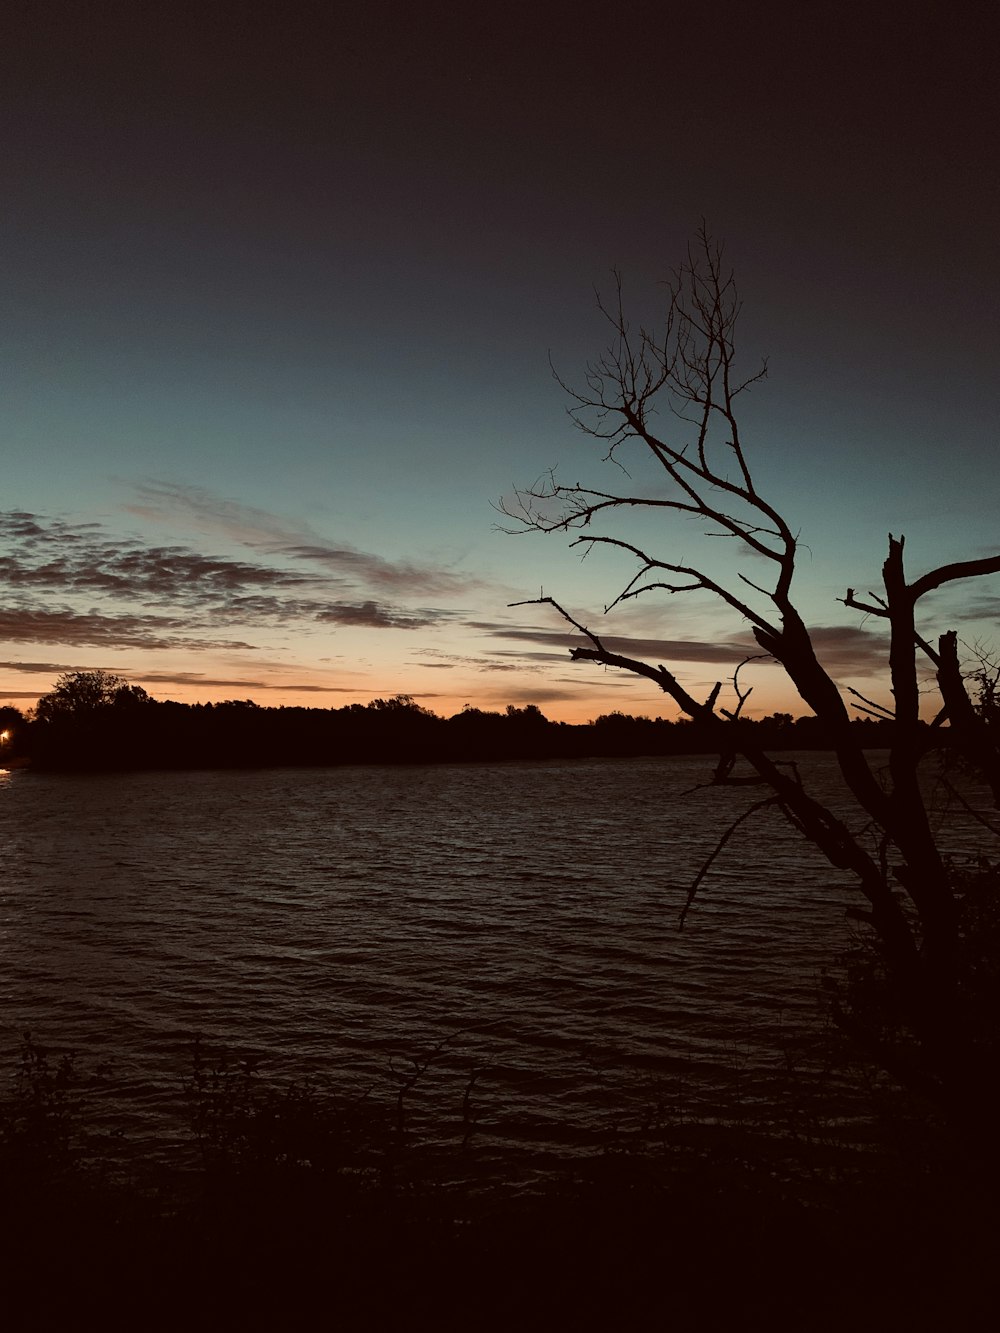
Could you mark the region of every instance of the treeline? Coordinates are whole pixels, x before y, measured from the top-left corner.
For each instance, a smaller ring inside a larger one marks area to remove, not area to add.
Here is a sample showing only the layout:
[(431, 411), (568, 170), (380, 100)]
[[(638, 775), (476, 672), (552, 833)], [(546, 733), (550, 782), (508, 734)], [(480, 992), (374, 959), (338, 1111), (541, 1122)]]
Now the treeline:
[[(533, 704), (494, 712), (470, 708), (444, 718), (402, 696), (334, 709), (260, 706), (249, 700), (194, 704), (155, 700), (131, 690), (108, 702), (70, 708), (37, 710), (37, 716), (13, 729), (12, 751), (36, 768), (50, 770), (312, 766), (366, 763), (411, 763), (648, 756), (718, 752), (718, 728), (611, 712), (581, 726), (551, 721)], [(736, 749), (739, 737), (752, 734), (754, 744), (771, 749), (829, 749), (832, 740), (815, 718), (779, 714), (757, 721), (740, 719), (729, 733)], [(853, 723), (864, 746), (881, 749), (890, 743), (891, 723), (868, 720)]]

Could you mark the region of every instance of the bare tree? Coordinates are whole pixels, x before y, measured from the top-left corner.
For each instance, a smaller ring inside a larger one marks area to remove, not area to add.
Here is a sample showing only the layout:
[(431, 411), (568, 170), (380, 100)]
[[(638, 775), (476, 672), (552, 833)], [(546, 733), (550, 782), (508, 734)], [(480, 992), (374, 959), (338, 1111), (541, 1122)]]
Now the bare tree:
[[(1000, 572), (1000, 555), (943, 566), (909, 581), (904, 568), (904, 539), (890, 537), (881, 593), (860, 597), (849, 588), (843, 602), (888, 622), (891, 710), (853, 692), (855, 707), (893, 721), (888, 781), (880, 780), (861, 745), (845, 696), (818, 658), (814, 640), (792, 597), (799, 543), (787, 520), (757, 488), (736, 415), (739, 397), (766, 374), (766, 364), (742, 379), (737, 372), (733, 338), (741, 306), (732, 274), (724, 265), (722, 249), (702, 227), (670, 284), (663, 330), (632, 329), (624, 311), (619, 276), (614, 303), (598, 303), (613, 333), (609, 346), (576, 390), (557, 377), (573, 401), (570, 411), (580, 429), (603, 444), (603, 457), (629, 479), (636, 449), (654, 468), (656, 485), (635, 491), (560, 484), (553, 474), (501, 506), (515, 528), (568, 533), (577, 547), (610, 547), (634, 559), (637, 571), (609, 607), (653, 594), (709, 593), (749, 623), (763, 655), (775, 659), (831, 739), (841, 771), (865, 828), (858, 834), (809, 792), (799, 777), (763, 752), (739, 718), (749, 692), (734, 673), (735, 703), (723, 707), (721, 681), (702, 699), (691, 694), (669, 667), (620, 655), (549, 596), (533, 600), (553, 607), (583, 638), (570, 657), (646, 677), (667, 694), (688, 717), (713, 730), (720, 756), (741, 754), (772, 790), (768, 800), (839, 869), (851, 874), (867, 903), (852, 912), (873, 931), (891, 994), (919, 1056), (906, 1062), (878, 1033), (842, 1008), (839, 1018), (911, 1081), (949, 1097), (977, 1080), (982, 1053), (969, 1021), (961, 892), (935, 838), (919, 778), (919, 762), (934, 740), (960, 746), (986, 776), (1000, 806), (1000, 753), (997, 732), (969, 697), (954, 631), (944, 632), (934, 645), (916, 631), (915, 610), (922, 597), (946, 584)], [(650, 551), (642, 538), (630, 540), (605, 530), (603, 520), (635, 511), (697, 519), (709, 532), (734, 542), (732, 576), (727, 581), (684, 559), (672, 561)], [(940, 694), (940, 710), (931, 728), (920, 720), (919, 658), (932, 664)], [(747, 553), (770, 573), (753, 581), (736, 566)], [(725, 781), (730, 766), (721, 762), (716, 777)]]

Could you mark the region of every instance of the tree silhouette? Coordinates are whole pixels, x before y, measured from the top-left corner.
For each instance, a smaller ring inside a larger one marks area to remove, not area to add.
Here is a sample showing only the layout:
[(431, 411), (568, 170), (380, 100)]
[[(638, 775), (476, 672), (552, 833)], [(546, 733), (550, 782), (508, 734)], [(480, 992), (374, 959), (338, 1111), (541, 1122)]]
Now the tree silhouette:
[(15, 707), (11, 705), (2, 705), (0, 708), (0, 730), (7, 731), (12, 731), (23, 726), (25, 720), (23, 714)]
[(87, 716), (107, 707), (120, 708), (147, 702), (149, 697), (145, 689), (130, 684), (125, 678), (102, 670), (67, 672), (59, 677), (53, 690), (39, 699), (35, 709), (35, 719), (41, 722), (50, 722), (62, 718)]
[[(920, 784), (919, 765), (931, 744), (945, 739), (968, 754), (990, 783), (994, 802), (1000, 806), (1000, 745), (987, 708), (969, 698), (954, 631), (943, 632), (934, 645), (916, 631), (915, 610), (922, 597), (948, 583), (1000, 572), (1000, 555), (943, 566), (909, 581), (904, 568), (904, 539), (890, 536), (881, 594), (860, 598), (850, 588), (842, 602), (888, 623), (889, 685), (895, 704), (891, 710), (852, 692), (854, 708), (892, 722), (887, 784), (873, 771), (842, 691), (821, 663), (813, 637), (792, 596), (799, 542), (789, 522), (757, 487), (744, 445), (736, 408), (742, 395), (766, 374), (766, 363), (744, 378), (737, 372), (733, 337), (741, 305), (732, 273), (724, 266), (722, 249), (702, 227), (669, 285), (663, 329), (632, 328), (625, 314), (618, 274), (614, 304), (598, 303), (612, 333), (610, 345), (575, 390), (556, 376), (573, 401), (569, 410), (581, 430), (601, 443), (604, 459), (630, 480), (629, 490), (560, 484), (553, 474), (500, 505), (518, 531), (563, 532), (586, 551), (602, 546), (629, 555), (638, 570), (609, 606), (654, 594), (709, 593), (750, 625), (763, 655), (778, 662), (829, 738), (865, 833), (859, 834), (810, 793), (799, 775), (775, 763), (740, 717), (750, 691), (733, 671), (734, 702), (723, 707), (721, 681), (703, 699), (695, 697), (668, 667), (617, 654), (551, 596), (531, 600), (556, 610), (585, 640), (570, 657), (646, 677), (673, 699), (683, 713), (717, 736), (719, 782), (731, 780), (731, 757), (742, 754), (771, 791), (755, 808), (774, 806), (840, 870), (850, 872), (867, 905), (852, 911), (872, 932), (886, 981), (885, 1003), (877, 1015), (843, 1003), (839, 1020), (910, 1082), (964, 1104), (982, 1084), (984, 1042), (997, 1043), (995, 1020), (987, 1033), (979, 1013), (964, 889), (939, 849)], [(609, 519), (640, 514), (691, 518), (735, 547), (728, 576), (650, 551), (638, 521), (633, 536), (607, 530)], [(934, 728), (920, 722), (917, 657), (931, 663), (941, 698)], [(631, 489), (631, 474), (640, 460), (653, 466), (652, 485)], [(751, 579), (738, 565), (747, 555), (768, 572)], [(894, 1040), (886, 1038), (885, 1007), (900, 1015)], [(688, 894), (689, 907), (714, 854)]]

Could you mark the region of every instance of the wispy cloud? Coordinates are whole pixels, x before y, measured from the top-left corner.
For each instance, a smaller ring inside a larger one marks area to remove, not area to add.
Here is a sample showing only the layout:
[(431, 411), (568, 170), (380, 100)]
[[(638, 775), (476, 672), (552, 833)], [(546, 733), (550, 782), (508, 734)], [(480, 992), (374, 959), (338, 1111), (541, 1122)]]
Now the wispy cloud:
[(391, 628), (412, 629), (423, 628), (446, 618), (447, 613), (440, 611), (430, 611), (410, 613), (369, 600), (359, 604), (345, 603), (335, 603), (318, 612), (316, 618), (319, 622), (373, 628)]
[(199, 553), (182, 545), (152, 545), (134, 537), (113, 535), (97, 524), (78, 524), (21, 513), (0, 513), (0, 538), (8, 552), (0, 558), (0, 585), (30, 594), (49, 591), (92, 596), (127, 596), (136, 600), (182, 603), (189, 601), (220, 602), (249, 590), (315, 587), (315, 578), (272, 566)]
[[(601, 640), (609, 651), (640, 658), (654, 658), (660, 661), (686, 661), (730, 663), (758, 650), (750, 639), (742, 642), (628, 637), (602, 634)], [(574, 632), (535, 627), (518, 627), (496, 622), (469, 622), (469, 627), (495, 638), (542, 645), (548, 651), (529, 653), (523, 650), (520, 655), (538, 658), (562, 658), (568, 649), (587, 646), (587, 640)]]
[(48, 663), (13, 661), (0, 661), (0, 670), (4, 670), (32, 674), (55, 675), (78, 669), (75, 665), (60, 663)]
[[(759, 654), (760, 650), (753, 639), (673, 639), (632, 637), (601, 634), (601, 641), (610, 652), (658, 663), (702, 663), (734, 668), (745, 658)], [(884, 633), (851, 626), (820, 626), (810, 630), (819, 659), (836, 675), (869, 675), (883, 669), (887, 664), (888, 642)], [(518, 626), (488, 621), (469, 623), (469, 627), (494, 639), (539, 646), (519, 648), (496, 648), (491, 655), (528, 663), (563, 661), (569, 649), (587, 645), (587, 640), (577, 633), (532, 626)]]
[(292, 522), (276, 514), (232, 501), (197, 486), (185, 486), (151, 480), (134, 486), (136, 499), (125, 506), (126, 510), (145, 519), (166, 523), (183, 520), (200, 532), (221, 537), (256, 550), (314, 566), (326, 574), (372, 590), (424, 596), (460, 595), (480, 585), (476, 578), (447, 568), (405, 561), (391, 561), (348, 544), (328, 540), (307, 524)]
[(886, 670), (888, 664), (889, 639), (881, 627), (875, 630), (851, 626), (819, 626), (810, 628), (810, 633), (818, 659), (835, 675), (869, 675)]
[(343, 693), (357, 693), (354, 687), (329, 685), (297, 681), (217, 677), (212, 677), (202, 673), (178, 671), (174, 672), (146, 672), (141, 674), (141, 680), (146, 686), (169, 685), (211, 689), (231, 689), (238, 692), (275, 690), (284, 692), (336, 694)]
[[(261, 627), (286, 626), (304, 634), (329, 632), (331, 626), (345, 629), (410, 630), (426, 628), (450, 618), (451, 613), (435, 608), (398, 606), (385, 599), (370, 597), (344, 598), (358, 583), (322, 570), (297, 569), (272, 558), (250, 560), (196, 551), (188, 546), (151, 544), (131, 535), (118, 535), (95, 523), (79, 524), (19, 511), (0, 513), (0, 631), (11, 641), (151, 649), (180, 648), (198, 651), (251, 648), (246, 638)], [(222, 628), (236, 632), (233, 638), (219, 634)]]
[(563, 688), (540, 681), (534, 684), (521, 686), (509, 685), (499, 689), (486, 691), (483, 696), (487, 702), (505, 705), (509, 703), (520, 704), (533, 703), (541, 707), (547, 703), (574, 702), (579, 703), (581, 698), (580, 686)]
[(983, 593), (970, 597), (964, 607), (960, 607), (952, 610), (950, 619), (959, 622), (980, 620), (995, 625), (1000, 623), (1000, 596)]
[(253, 646), (245, 641), (195, 636), (187, 632), (190, 627), (184, 620), (165, 616), (133, 614), (105, 615), (96, 612), (80, 613), (68, 610), (44, 611), (0, 608), (0, 637), (10, 641), (113, 648), (212, 650), (246, 650)]
[[(224, 688), (240, 692), (274, 690), (299, 693), (356, 693), (355, 688), (347, 686), (336, 686), (296, 680), (235, 677), (214, 677), (201, 672), (181, 671), (136, 672), (134, 678), (147, 686), (165, 685), (198, 686), (213, 690)], [(99, 663), (0, 661), (0, 669), (11, 672), (55, 678), (65, 673), (86, 670), (104, 669)], [(36, 697), (37, 688), (16, 693), (16, 697)]]

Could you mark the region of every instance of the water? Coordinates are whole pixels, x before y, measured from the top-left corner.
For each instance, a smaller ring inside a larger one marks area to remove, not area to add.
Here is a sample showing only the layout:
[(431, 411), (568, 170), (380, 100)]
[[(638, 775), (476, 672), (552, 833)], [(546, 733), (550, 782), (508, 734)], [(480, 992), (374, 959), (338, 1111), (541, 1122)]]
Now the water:
[[(473, 1075), (478, 1142), (541, 1153), (590, 1145), (673, 1089), (709, 1108), (741, 1090), (761, 1099), (779, 1085), (785, 1043), (817, 1031), (817, 978), (846, 942), (843, 907), (855, 898), (847, 884), (772, 811), (742, 825), (706, 880), (682, 934), (676, 926), (689, 884), (727, 822), (762, 795), (757, 788), (690, 790), (707, 777), (709, 760), (687, 759), (77, 776), (0, 773), (0, 835), (5, 871), (0, 898), (0, 1046), (9, 1058), (26, 1029), (51, 1045), (114, 1061), (114, 1116), (135, 1142), (163, 1146), (178, 1134), (193, 1037), (255, 1059), (275, 1078), (311, 1075), (392, 1103), (400, 1079), (429, 1057), (428, 1068), (406, 1097), (412, 1124), (426, 1138), (443, 1142), (461, 1134), (462, 1099)], [(822, 792), (837, 800), (835, 770), (828, 756), (806, 756)]]

